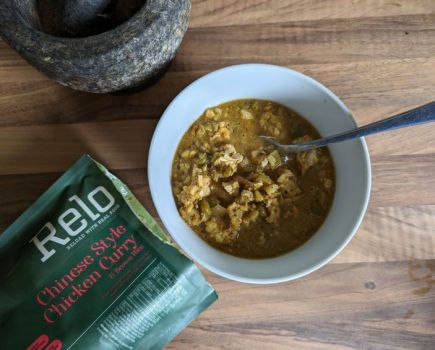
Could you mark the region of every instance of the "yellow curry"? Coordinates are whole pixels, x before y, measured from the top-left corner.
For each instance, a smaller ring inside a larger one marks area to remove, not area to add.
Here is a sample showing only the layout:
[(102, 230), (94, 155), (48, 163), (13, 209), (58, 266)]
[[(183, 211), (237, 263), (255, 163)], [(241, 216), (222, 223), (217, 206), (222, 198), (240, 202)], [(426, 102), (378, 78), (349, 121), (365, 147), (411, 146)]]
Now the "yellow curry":
[(285, 164), (277, 150), (263, 142), (257, 135), (273, 136), (281, 143), (300, 143), (320, 136), (315, 128), (301, 116), (278, 103), (262, 100), (244, 99), (229, 102), (207, 109), (193, 124), (182, 138), (173, 161), (172, 178), (173, 193), (181, 216), (201, 238), (218, 249), (233, 255), (248, 258), (265, 258), (277, 256), (293, 250), (308, 240), (318, 229), (323, 222), (331, 206), (335, 188), (335, 173), (332, 159), (327, 148), (299, 153), (291, 157)]

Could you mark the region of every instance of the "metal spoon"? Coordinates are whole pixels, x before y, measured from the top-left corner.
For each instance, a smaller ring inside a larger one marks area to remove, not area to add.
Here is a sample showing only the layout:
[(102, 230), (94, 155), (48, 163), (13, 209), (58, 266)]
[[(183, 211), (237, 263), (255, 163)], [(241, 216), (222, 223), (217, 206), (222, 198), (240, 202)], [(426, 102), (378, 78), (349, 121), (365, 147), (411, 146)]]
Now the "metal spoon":
[(272, 137), (261, 135), (260, 137), (266, 142), (272, 145), (283, 155), (301, 152), (321, 147), (327, 146), (327, 145), (352, 139), (392, 130), (401, 128), (435, 121), (435, 100), (433, 102), (382, 120), (348, 131), (299, 144), (284, 145), (279, 143)]

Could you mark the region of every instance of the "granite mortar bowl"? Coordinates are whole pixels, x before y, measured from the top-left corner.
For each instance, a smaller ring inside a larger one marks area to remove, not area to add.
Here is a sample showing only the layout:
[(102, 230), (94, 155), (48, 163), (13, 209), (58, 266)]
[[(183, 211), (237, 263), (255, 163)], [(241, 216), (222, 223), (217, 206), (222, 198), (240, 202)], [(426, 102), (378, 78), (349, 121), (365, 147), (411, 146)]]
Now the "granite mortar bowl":
[(95, 93), (109, 93), (134, 88), (152, 83), (163, 74), (174, 56), (187, 29), (191, 5), (190, 0), (167, 1), (163, 0), (24, 0), (1, 0), (0, 5), (0, 36), (32, 65), (52, 79), (73, 89)]

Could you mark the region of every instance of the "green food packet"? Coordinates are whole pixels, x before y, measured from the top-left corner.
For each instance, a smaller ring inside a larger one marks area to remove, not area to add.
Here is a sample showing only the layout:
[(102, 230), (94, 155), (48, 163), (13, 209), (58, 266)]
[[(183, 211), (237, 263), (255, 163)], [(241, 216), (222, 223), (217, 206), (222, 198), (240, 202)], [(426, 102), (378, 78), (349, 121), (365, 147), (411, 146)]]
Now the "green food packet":
[(169, 243), (169, 239), (126, 186), (106, 169), (88, 156), (83, 156), (16, 221), (0, 237), (0, 333), (2, 349), (56, 350), (61, 349), (160, 349), (216, 299), (217, 295), (194, 264)]

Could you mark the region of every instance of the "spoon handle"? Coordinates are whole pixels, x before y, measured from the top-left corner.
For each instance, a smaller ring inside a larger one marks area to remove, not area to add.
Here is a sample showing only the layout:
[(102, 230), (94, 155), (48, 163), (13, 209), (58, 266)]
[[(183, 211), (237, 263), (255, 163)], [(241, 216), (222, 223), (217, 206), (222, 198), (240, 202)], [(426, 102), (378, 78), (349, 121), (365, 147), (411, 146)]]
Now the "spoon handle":
[(338, 134), (307, 142), (302, 145), (305, 146), (311, 146), (308, 148), (318, 148), (330, 144), (356, 138), (370, 135), (387, 131), (401, 128), (435, 121), (435, 100), (433, 102), (382, 120), (348, 131)]

